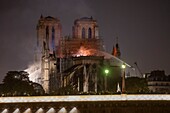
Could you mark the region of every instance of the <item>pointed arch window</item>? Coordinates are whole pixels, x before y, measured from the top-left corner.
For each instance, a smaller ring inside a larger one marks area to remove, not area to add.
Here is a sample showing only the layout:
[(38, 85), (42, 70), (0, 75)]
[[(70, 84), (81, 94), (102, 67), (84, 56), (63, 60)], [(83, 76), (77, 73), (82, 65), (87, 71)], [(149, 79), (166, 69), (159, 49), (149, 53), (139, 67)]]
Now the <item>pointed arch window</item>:
[(92, 37), (92, 31), (90, 27), (88, 30), (88, 38), (91, 39)]
[(85, 28), (82, 28), (82, 38), (85, 39)]
[(49, 35), (49, 26), (46, 26), (46, 36)]
[(45, 41), (46, 45), (46, 49), (49, 49), (49, 26), (46, 26), (46, 36)]
[(52, 48), (55, 49), (55, 30), (53, 25), (52, 30)]

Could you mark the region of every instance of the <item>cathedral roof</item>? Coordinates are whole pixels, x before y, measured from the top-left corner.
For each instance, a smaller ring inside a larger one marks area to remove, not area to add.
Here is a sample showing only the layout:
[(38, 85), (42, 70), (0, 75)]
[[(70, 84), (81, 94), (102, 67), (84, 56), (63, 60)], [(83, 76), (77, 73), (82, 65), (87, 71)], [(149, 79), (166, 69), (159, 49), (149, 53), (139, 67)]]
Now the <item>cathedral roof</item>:
[(46, 19), (56, 19), (54, 17), (48, 16), (46, 17), (44, 18)]
[(40, 19), (50, 21), (59, 21), (59, 19), (57, 18), (51, 17), (53, 16), (48, 16), (43, 18), (43, 16), (41, 16)]
[(92, 16), (90, 17), (83, 17), (79, 19), (76, 19), (74, 23), (76, 24), (78, 22), (83, 22), (81, 21), (86, 22), (96, 22), (96, 20), (94, 20)]
[(83, 17), (78, 20), (93, 20), (93, 18), (92, 17), (88, 18), (90, 17)]

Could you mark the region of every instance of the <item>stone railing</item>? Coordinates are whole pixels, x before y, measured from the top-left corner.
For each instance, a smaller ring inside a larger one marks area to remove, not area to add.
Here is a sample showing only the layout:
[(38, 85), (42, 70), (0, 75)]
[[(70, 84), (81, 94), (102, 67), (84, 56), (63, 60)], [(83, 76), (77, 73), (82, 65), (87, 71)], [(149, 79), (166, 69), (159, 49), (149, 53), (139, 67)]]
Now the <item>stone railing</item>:
[(114, 111), (118, 111), (114, 113), (136, 113), (136, 112), (141, 113), (145, 113), (147, 110), (147, 113), (164, 113), (164, 110), (166, 113), (170, 112), (170, 107), (169, 109), (170, 103), (170, 95), (128, 95), (124, 94), (122, 95), (86, 95), (66, 96), (41, 96), (21, 97), (0, 97), (0, 112), (3, 113), (95, 113), (93, 112), (100, 113), (113, 113)]

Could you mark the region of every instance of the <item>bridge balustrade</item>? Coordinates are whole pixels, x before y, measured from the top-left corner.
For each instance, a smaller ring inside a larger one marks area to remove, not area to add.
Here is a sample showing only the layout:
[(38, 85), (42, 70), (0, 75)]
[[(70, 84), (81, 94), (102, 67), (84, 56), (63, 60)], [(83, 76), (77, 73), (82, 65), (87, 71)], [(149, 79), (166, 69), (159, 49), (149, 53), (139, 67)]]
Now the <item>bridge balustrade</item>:
[(170, 95), (127, 95), (123, 94), (125, 95), (87, 95), (67, 96), (55, 96), (25, 97), (0, 97), (0, 113), (170, 113)]
[[(79, 113), (78, 109), (75, 107), (73, 108), (68, 112), (64, 107), (62, 108), (58, 111), (57, 111), (53, 108), (51, 108), (46, 112), (45, 111), (43, 108), (40, 108), (34, 113)], [(0, 113), (33, 113), (31, 108), (29, 108), (22, 112), (19, 108), (17, 108), (13, 111), (8, 110), (10, 109), (5, 109)]]

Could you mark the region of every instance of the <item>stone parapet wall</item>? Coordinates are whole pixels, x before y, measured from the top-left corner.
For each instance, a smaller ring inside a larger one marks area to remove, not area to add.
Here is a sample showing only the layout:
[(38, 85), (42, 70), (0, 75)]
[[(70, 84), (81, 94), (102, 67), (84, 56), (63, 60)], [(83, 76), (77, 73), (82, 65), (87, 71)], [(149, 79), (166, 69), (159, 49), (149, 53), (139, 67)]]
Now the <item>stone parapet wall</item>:
[(8, 113), (6, 112), (11, 113), (15, 111), (15, 113), (24, 113), (22, 112), (29, 113), (38, 113), (42, 112), (47, 113), (58, 113), (62, 111), (64, 113), (72, 111), (72, 113), (95, 113), (93, 112), (100, 113), (169, 113), (170, 111), (170, 95), (86, 95), (82, 96), (54, 96), (34, 97), (1, 97), (0, 100), (0, 112), (4, 113)]

